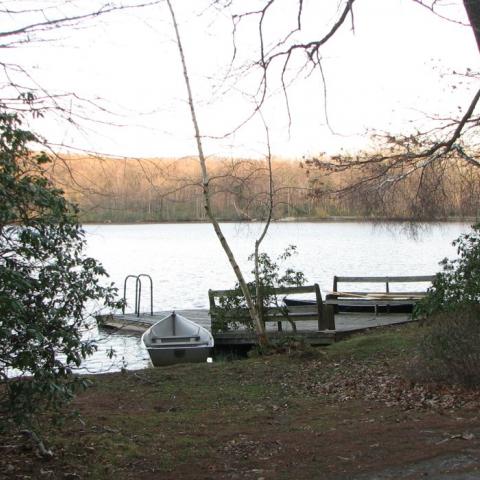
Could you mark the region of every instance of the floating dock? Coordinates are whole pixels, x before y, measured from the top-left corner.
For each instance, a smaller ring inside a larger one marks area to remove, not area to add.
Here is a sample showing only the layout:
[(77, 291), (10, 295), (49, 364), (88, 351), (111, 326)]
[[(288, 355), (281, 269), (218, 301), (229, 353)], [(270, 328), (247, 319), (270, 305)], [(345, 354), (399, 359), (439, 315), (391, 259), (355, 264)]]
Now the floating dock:
[[(352, 333), (376, 327), (405, 323), (411, 321), (411, 315), (403, 313), (376, 314), (373, 312), (350, 312), (346, 313), (336, 313), (335, 318), (335, 330), (318, 330), (318, 325), (316, 321), (298, 323), (296, 336), (302, 337), (310, 344), (315, 346), (328, 345)], [(161, 311), (157, 312), (138, 314), (110, 314), (97, 317), (100, 326), (134, 334), (141, 334), (153, 324), (171, 313), (171, 311)], [(245, 329), (233, 330), (235, 331), (223, 332), (214, 334), (215, 345), (219, 347), (250, 346), (256, 344), (256, 337), (254, 333)], [(211, 320), (208, 309), (190, 309), (186, 310), (176, 310), (179, 314), (211, 331)], [(267, 324), (267, 330), (270, 338), (280, 338), (293, 333), (291, 326), (286, 320), (282, 325), (282, 331), (279, 332), (276, 324)]]

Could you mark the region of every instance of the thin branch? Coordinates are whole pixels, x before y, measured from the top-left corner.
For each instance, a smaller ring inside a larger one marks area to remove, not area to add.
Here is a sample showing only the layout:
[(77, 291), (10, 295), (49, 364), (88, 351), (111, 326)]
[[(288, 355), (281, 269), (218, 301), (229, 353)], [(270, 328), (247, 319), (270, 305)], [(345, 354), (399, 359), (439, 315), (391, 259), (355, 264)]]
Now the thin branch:
[(414, 0), (412, 1), (424, 8), (425, 8), (438, 17), (444, 20), (460, 25), (467, 27), (470, 27), (470, 24), (457, 20), (451, 18), (443, 15), (438, 12), (435, 8), (435, 2), (429, 5), (422, 0)]
[(105, 4), (98, 10), (84, 14), (70, 16), (34, 23), (12, 30), (0, 32), (0, 38), (20, 35), (24, 34), (27, 35), (36, 32), (49, 30), (56, 27), (63, 26), (70, 26), (81, 21), (97, 17), (101, 15), (117, 11), (135, 8), (141, 8), (155, 5), (163, 2), (163, 0), (153, 0), (145, 3), (130, 5), (119, 5)]
[(274, 60), (277, 58), (286, 56), (296, 50), (301, 50), (306, 52), (310, 59), (314, 57), (312, 56), (319, 50), (321, 46), (327, 43), (335, 34), (343, 24), (353, 7), (354, 0), (347, 0), (347, 3), (338, 20), (332, 27), (329, 32), (320, 39), (305, 43), (291, 45), (288, 49), (272, 54), (267, 60), (267, 67)]

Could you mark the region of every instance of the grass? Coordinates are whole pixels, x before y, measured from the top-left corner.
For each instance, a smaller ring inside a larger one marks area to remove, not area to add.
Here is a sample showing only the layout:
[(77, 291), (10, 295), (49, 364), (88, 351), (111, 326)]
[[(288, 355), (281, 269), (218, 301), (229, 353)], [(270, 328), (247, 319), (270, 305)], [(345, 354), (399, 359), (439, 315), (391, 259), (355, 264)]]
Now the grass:
[(377, 354), (387, 353), (392, 356), (401, 355), (406, 352), (411, 352), (415, 349), (419, 336), (421, 333), (417, 324), (409, 324), (399, 327), (389, 327), (380, 332), (375, 330), (359, 335), (355, 335), (344, 341), (335, 343), (328, 348), (328, 353), (330, 358), (341, 357), (350, 357), (358, 359), (363, 359), (376, 356)]
[[(16, 435), (1, 440), (0, 471), (11, 472), (5, 478), (137, 479), (286, 478), (351, 478), (355, 475), (384, 471), (400, 463), (425, 461), (465, 447), (462, 443), (443, 442), (442, 431), (473, 431), (476, 427), (476, 411), (441, 412), (411, 408), (407, 410), (395, 400), (402, 385), (402, 366), (410, 358), (419, 330), (414, 324), (358, 335), (324, 349), (318, 349), (312, 357), (302, 358), (279, 355), (211, 364), (183, 365), (132, 372), (94, 376), (94, 386), (78, 397), (74, 404), (82, 418), (70, 420), (59, 430), (52, 429), (46, 417), (43, 431), (56, 456), (46, 464)], [(473, 451), (480, 442), (471, 441), (467, 447)]]

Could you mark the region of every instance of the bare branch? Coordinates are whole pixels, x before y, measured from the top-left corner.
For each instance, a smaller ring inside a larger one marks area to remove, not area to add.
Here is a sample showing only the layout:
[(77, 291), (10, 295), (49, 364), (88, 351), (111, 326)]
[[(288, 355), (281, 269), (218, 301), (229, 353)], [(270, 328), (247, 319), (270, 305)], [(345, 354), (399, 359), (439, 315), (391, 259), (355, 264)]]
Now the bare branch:
[(314, 40), (310, 42), (306, 43), (293, 44), (288, 49), (271, 54), (266, 61), (267, 65), (271, 64), (274, 60), (280, 57), (285, 57), (297, 50), (304, 51), (311, 60), (318, 51), (319, 51), (320, 47), (327, 43), (335, 34), (344, 23), (349, 13), (352, 11), (355, 0), (347, 0), (345, 7), (340, 16), (333, 26), (331, 28), (328, 33), (318, 40)]
[[(50, 30), (53, 28), (63, 27), (67, 27), (78, 24), (81, 21), (94, 18), (104, 14), (111, 13), (117, 11), (135, 8), (140, 8), (155, 5), (160, 3), (164, 0), (153, 0), (151, 1), (142, 3), (126, 5), (117, 5), (109, 3), (105, 4), (97, 10), (88, 13), (62, 17), (54, 19), (48, 19), (42, 22), (38, 22), (29, 24), (16, 29), (4, 31), (0, 31), (0, 38), (10, 37), (22, 35), (30, 35), (34, 33)], [(18, 11), (16, 12), (7, 12), (10, 13), (25, 13), (25, 11)], [(44, 12), (46, 9), (37, 9), (36, 11)]]
[(431, 1), (428, 3), (423, 0), (413, 0), (413, 2), (414, 2), (421, 6), (425, 8), (438, 17), (444, 20), (457, 24), (468, 27), (470, 27), (470, 25), (464, 22), (454, 19), (451, 18), (441, 14), (438, 11), (435, 7), (437, 2), (435, 1)]

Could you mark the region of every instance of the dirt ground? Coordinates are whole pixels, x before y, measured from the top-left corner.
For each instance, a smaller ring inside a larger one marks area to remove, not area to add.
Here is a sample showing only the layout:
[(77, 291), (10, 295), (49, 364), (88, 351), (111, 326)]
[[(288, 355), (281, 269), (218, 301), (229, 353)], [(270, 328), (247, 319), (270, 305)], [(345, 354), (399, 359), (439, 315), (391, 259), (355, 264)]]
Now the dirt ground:
[[(480, 392), (458, 388), (414, 383), (408, 380), (410, 326), (345, 342), (343, 346), (306, 356), (287, 354), (255, 359), (205, 365), (182, 365), (160, 369), (97, 376), (93, 387), (78, 397), (74, 404), (81, 416), (69, 418), (58, 431), (49, 426), (47, 417), (42, 432), (54, 454), (50, 460), (39, 459), (34, 444), (18, 432), (0, 439), (0, 479), (256, 479), (359, 479), (480, 479)], [(407, 342), (398, 342), (398, 336), (406, 337)]]

